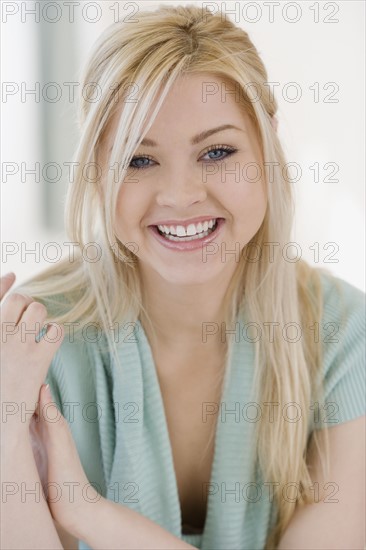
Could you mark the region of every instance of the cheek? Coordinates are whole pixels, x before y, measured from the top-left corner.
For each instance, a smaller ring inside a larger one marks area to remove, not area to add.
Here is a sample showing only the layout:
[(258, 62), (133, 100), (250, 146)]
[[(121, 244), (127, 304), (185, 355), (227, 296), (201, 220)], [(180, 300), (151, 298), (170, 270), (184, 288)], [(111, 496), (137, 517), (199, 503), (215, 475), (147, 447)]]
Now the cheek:
[(247, 213), (252, 212), (254, 216), (255, 214), (260, 215), (266, 208), (267, 200), (264, 183), (260, 178), (258, 181), (243, 181), (239, 184), (240, 190), (238, 190), (237, 197), (238, 202), (243, 210)]
[(231, 174), (224, 179), (216, 182), (215, 187), (218, 191), (217, 195), (221, 203), (225, 206), (228, 211), (238, 223), (242, 222), (247, 223), (252, 219), (253, 221), (264, 217), (267, 205), (267, 195), (264, 180), (254, 172), (248, 173), (250, 179), (245, 179), (241, 173), (239, 178), (239, 173), (235, 175)]
[(117, 197), (117, 208), (120, 210), (128, 210), (128, 205), (133, 203), (133, 202), (137, 196), (138, 188), (138, 184), (134, 185), (134, 183), (127, 181), (123, 181), (120, 186)]
[(261, 182), (244, 183), (242, 191), (237, 198), (234, 215), (234, 223), (237, 228), (243, 242), (248, 242), (259, 229), (264, 219), (267, 206), (267, 203)]
[(217, 172), (212, 176), (216, 189), (220, 189), (221, 192), (231, 196), (233, 201), (244, 199), (246, 202), (251, 201), (266, 200), (265, 193), (265, 175), (263, 163), (259, 161), (259, 158), (254, 151), (249, 150), (233, 157), (229, 160), (220, 164)]
[(126, 234), (130, 234), (140, 227), (142, 220), (148, 209), (149, 196), (147, 192), (139, 182), (123, 182), (117, 195), (116, 208), (116, 222), (115, 220), (116, 229), (119, 233)]
[(122, 184), (117, 197), (115, 217), (115, 222), (116, 232), (123, 242), (128, 234), (129, 223), (127, 222), (132, 222), (134, 218), (133, 197), (133, 194), (127, 189)]

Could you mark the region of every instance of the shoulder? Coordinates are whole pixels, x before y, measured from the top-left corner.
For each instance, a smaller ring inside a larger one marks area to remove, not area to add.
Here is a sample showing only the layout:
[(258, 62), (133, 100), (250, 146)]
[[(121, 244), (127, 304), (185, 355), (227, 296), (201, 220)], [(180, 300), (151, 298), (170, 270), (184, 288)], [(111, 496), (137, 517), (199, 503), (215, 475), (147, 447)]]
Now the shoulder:
[(355, 320), (364, 321), (365, 305), (365, 300), (366, 294), (355, 286), (341, 278), (335, 276), (325, 270), (318, 270), (322, 285), (324, 314), (337, 316), (343, 319), (351, 317)]
[[(317, 335), (322, 346), (322, 368), (321, 372), (324, 390), (324, 422), (329, 426), (347, 421), (365, 414), (366, 407), (364, 390), (366, 382), (366, 339), (365, 316), (365, 293), (343, 279), (334, 276), (327, 272), (320, 271), (323, 293), (323, 312), (321, 324)], [(323, 427), (322, 423), (316, 427)]]
[(329, 355), (333, 356), (341, 353), (350, 357), (357, 351), (359, 355), (365, 343), (365, 300), (366, 296), (364, 292), (348, 282), (338, 277), (333, 276), (329, 272), (321, 271), (320, 274), (322, 284), (323, 296), (323, 303), (322, 326), (320, 331), (324, 345), (324, 352)]

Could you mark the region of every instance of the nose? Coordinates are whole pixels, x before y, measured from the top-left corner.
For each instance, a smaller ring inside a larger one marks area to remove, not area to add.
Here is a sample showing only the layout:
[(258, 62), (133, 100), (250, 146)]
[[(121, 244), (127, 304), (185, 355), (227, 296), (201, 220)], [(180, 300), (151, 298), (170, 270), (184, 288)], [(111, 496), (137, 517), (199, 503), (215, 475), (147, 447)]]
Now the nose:
[(202, 202), (207, 198), (207, 191), (202, 181), (202, 180), (197, 179), (197, 175), (193, 176), (178, 174), (176, 172), (161, 179), (161, 184), (159, 189), (156, 194), (156, 201), (159, 206), (168, 206), (176, 208), (187, 208), (195, 203)]

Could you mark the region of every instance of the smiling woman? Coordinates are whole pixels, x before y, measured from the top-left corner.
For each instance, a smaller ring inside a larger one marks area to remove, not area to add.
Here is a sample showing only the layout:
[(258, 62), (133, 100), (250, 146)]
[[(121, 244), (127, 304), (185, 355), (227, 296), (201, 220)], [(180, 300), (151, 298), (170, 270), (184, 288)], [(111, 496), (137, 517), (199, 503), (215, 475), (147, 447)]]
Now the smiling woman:
[[(202, 319), (206, 319), (204, 304), (217, 302), (215, 316), (221, 318), (220, 305), (224, 292), (238, 264), (237, 254), (228, 254), (223, 263), (220, 253), (207, 255), (207, 260), (202, 262), (202, 250), (212, 250), (208, 243), (215, 243), (215, 248), (230, 251), (238, 247), (239, 253), (260, 228), (266, 212), (267, 202), (261, 149), (254, 125), (243, 107), (232, 98), (230, 84), (210, 73), (183, 76), (174, 83), (149, 132), (143, 140), (131, 161), (117, 197), (115, 234), (122, 243), (137, 242), (140, 273), (143, 287), (147, 289), (152, 280), (155, 294), (167, 292), (167, 280), (172, 284), (172, 292), (176, 292), (176, 285), (206, 285), (199, 310)], [(227, 97), (223, 103), (221, 94), (210, 95), (202, 102), (202, 93), (208, 83), (218, 89), (226, 83)], [(114, 143), (121, 113), (118, 109), (105, 141), (107, 149)], [(261, 177), (245, 177), (245, 169), (248, 165), (256, 168)], [(183, 313), (170, 309), (164, 313), (165, 324), (170, 325), (169, 319)], [(107, 172), (103, 148), (100, 161), (106, 174)], [(153, 103), (147, 117), (149, 121), (157, 104)], [(186, 289), (187, 297), (192, 294), (192, 288)], [(108, 184), (106, 178), (102, 183), (105, 188)], [(217, 300), (212, 299), (216, 288)], [(172, 261), (172, 251), (180, 252), (174, 256)], [(163, 335), (168, 327), (161, 327)], [(160, 284), (156, 279), (157, 273), (160, 277)], [(208, 119), (211, 127), (206, 129)]]
[[(81, 97), (81, 132), (75, 181), (69, 189), (65, 213), (68, 237), (80, 247), (75, 261), (65, 260), (22, 286), (21, 291), (47, 306), (48, 319), (70, 329), (55, 355), (46, 378), (58, 408), (67, 421), (47, 422), (43, 415), (34, 439), (47, 450), (47, 472), (43, 481), (63, 487), (71, 483), (80, 488), (93, 484), (88, 495), (79, 488), (72, 500), (65, 495), (47, 500), (53, 518), (79, 541), (79, 548), (266, 548), (362, 548), (364, 508), (363, 492), (357, 481), (362, 475), (365, 399), (362, 389), (365, 375), (363, 293), (325, 270), (310, 267), (304, 260), (295, 262), (281, 253), (290, 240), (294, 212), (292, 187), (284, 177), (285, 158), (277, 135), (276, 104), (266, 84), (267, 72), (246, 32), (220, 17), (191, 6), (140, 12), (138, 27), (118, 22), (105, 31), (94, 47), (82, 81), (98, 83), (104, 94), (94, 104)], [(103, 251), (98, 261), (87, 262), (80, 251), (93, 242)], [(101, 177), (88, 182), (83, 166), (93, 162)], [(345, 447), (357, 457), (350, 477)], [(327, 507), (329, 483), (340, 496)], [(41, 405), (52, 407), (51, 397), (41, 390)], [(70, 414), (69, 403), (81, 405), (79, 412)], [(91, 404), (97, 410), (92, 419), (87, 411)]]

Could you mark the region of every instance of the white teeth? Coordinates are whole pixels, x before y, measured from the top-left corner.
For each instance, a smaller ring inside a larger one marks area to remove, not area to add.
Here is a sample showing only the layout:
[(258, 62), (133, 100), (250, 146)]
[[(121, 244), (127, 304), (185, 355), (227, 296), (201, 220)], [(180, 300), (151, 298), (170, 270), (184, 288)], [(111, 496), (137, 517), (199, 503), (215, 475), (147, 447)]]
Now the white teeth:
[(167, 236), (165, 237), (171, 240), (178, 241), (182, 240), (187, 241), (195, 239), (200, 239), (208, 235), (215, 225), (217, 220), (212, 218), (211, 220), (196, 224), (189, 224), (186, 228), (182, 225), (174, 226), (158, 225), (159, 230)]
[(182, 237), (186, 236), (186, 232), (184, 227), (182, 226), (177, 226), (176, 231), (177, 236)]
[(187, 236), (191, 236), (196, 234), (196, 228), (194, 224), (190, 224), (187, 228), (186, 232), (187, 234)]

